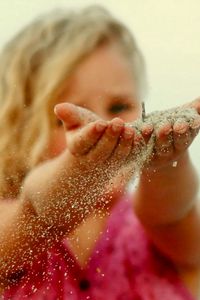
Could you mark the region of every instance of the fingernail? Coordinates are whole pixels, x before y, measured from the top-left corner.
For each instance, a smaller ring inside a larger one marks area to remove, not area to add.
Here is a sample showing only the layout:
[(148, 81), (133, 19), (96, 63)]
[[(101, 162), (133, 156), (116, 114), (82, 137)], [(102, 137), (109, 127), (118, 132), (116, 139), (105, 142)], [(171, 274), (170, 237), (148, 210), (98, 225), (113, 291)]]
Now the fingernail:
[(54, 113), (57, 114), (58, 106), (60, 105), (55, 105), (54, 109)]
[(96, 129), (98, 132), (102, 132), (104, 129), (105, 131), (105, 129), (107, 125), (107, 123), (105, 122), (100, 122), (96, 124)]
[(151, 125), (144, 125), (142, 128), (142, 132), (144, 135), (148, 135), (152, 133), (153, 131), (153, 126)]
[(122, 127), (121, 125), (116, 124), (112, 124), (111, 127), (113, 132), (116, 133), (121, 131)]
[(186, 132), (187, 131), (187, 127), (185, 126), (177, 126), (179, 127), (175, 128), (175, 130), (177, 133), (182, 134)]
[(164, 132), (165, 135), (169, 135), (172, 131), (172, 130), (171, 126), (170, 128), (166, 129)]
[(128, 129), (130, 128), (126, 128), (123, 133), (123, 135), (124, 139), (128, 139), (127, 140), (132, 138), (134, 134), (135, 133), (131, 130)]

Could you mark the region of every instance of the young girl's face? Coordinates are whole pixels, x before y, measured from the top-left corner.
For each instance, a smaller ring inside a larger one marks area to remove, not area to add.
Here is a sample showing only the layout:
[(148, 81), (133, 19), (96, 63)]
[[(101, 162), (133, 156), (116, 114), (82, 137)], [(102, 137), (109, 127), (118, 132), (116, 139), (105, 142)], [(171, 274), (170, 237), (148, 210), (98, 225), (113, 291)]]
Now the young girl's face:
[[(94, 112), (102, 118), (102, 119), (109, 120), (115, 117), (120, 117), (126, 122), (130, 122), (141, 116), (142, 106), (141, 108), (141, 103), (137, 96), (137, 89), (130, 63), (129, 62), (122, 53), (119, 47), (115, 43), (107, 45), (103, 45), (97, 49), (76, 68), (71, 77), (66, 89), (64, 88), (61, 96), (58, 102), (69, 102), (86, 108)], [(63, 127), (59, 123), (53, 132), (50, 147), (50, 156), (53, 157), (61, 153), (66, 148), (65, 136)]]

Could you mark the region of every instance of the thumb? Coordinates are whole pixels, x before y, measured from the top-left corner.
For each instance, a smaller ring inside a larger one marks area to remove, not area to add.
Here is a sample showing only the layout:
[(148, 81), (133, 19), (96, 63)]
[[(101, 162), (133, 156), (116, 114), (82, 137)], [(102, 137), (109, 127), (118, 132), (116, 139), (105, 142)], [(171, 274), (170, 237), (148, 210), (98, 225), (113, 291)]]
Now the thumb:
[(58, 118), (59, 119), (63, 122), (66, 129), (68, 130), (80, 127), (86, 124), (97, 120), (100, 119), (97, 115), (86, 109), (75, 105), (70, 103), (61, 103), (56, 105), (54, 108), (54, 112)]

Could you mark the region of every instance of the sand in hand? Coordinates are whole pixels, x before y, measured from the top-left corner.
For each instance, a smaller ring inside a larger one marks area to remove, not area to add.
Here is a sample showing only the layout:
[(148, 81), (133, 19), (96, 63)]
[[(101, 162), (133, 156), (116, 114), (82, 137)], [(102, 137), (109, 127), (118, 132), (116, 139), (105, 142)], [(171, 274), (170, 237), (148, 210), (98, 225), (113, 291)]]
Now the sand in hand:
[[(143, 125), (145, 124), (153, 125), (154, 129), (148, 141), (141, 139), (139, 143), (136, 146), (132, 154), (128, 163), (132, 163), (134, 166), (134, 170), (140, 171), (144, 166), (150, 162), (154, 155), (154, 152), (156, 140), (156, 132), (163, 124), (169, 123), (173, 126), (176, 122), (181, 124), (187, 122), (191, 126), (198, 117), (200, 119), (197, 111), (193, 108), (182, 107), (180, 108), (172, 109), (160, 111), (156, 111), (149, 114), (143, 116), (142, 118), (131, 123), (126, 123), (126, 126), (130, 126), (134, 128), (138, 134), (141, 134)], [(171, 135), (170, 137), (172, 140), (173, 138)]]

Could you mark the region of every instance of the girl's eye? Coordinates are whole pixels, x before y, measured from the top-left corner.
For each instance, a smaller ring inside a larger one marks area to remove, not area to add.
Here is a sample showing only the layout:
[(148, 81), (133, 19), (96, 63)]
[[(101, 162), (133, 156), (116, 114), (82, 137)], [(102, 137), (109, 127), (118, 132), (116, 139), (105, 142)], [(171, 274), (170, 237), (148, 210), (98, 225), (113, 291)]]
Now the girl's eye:
[(130, 105), (123, 103), (115, 103), (117, 104), (113, 104), (109, 107), (108, 111), (109, 109), (109, 113), (113, 114), (117, 114), (123, 111), (128, 110), (130, 109)]

